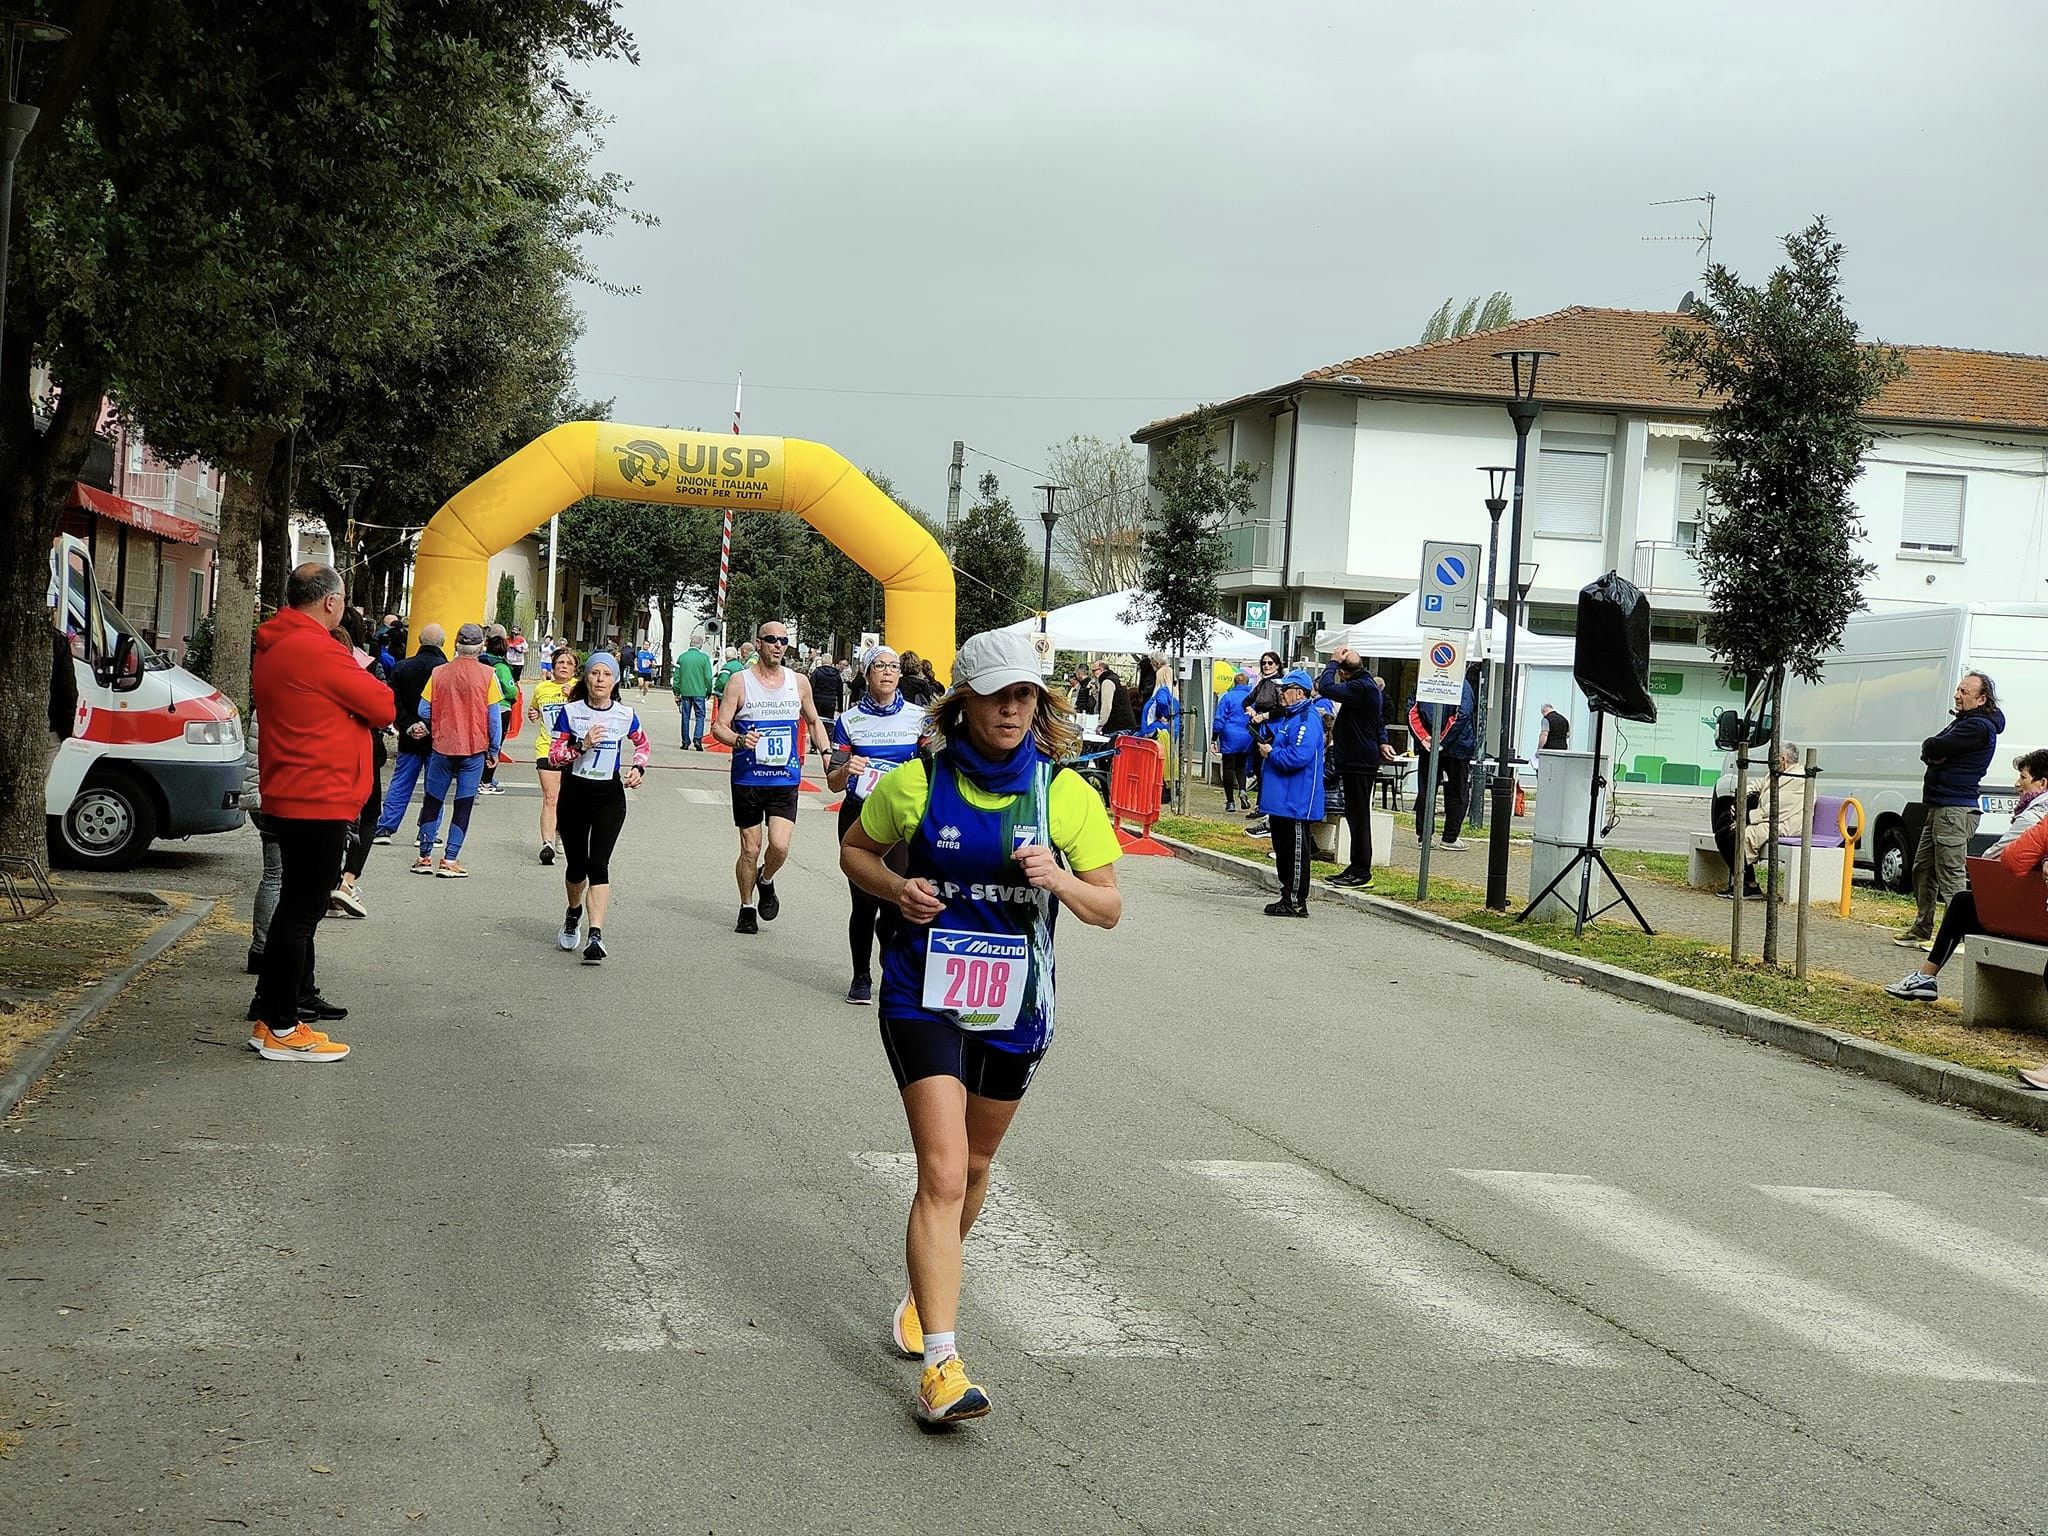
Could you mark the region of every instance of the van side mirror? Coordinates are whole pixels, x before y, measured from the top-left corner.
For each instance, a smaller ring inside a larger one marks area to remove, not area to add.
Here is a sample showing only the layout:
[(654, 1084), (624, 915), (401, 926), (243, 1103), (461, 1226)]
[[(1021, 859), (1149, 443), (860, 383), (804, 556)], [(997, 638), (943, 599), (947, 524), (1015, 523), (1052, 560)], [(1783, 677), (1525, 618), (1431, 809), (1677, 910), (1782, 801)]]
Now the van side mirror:
[(1746, 744), (1749, 739), (1747, 728), (1748, 723), (1739, 711), (1724, 708), (1716, 716), (1715, 748), (1722, 751), (1733, 751)]
[(117, 693), (134, 691), (140, 687), (144, 672), (139, 644), (133, 636), (123, 635), (118, 637), (111, 655), (98, 662), (94, 668), (100, 684)]

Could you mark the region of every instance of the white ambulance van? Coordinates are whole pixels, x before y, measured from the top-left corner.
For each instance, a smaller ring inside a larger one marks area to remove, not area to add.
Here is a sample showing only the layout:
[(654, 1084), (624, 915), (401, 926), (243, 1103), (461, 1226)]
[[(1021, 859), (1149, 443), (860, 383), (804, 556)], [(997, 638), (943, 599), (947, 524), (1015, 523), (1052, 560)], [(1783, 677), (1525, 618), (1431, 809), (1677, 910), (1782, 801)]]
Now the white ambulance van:
[(1912, 848), (1925, 810), (1920, 804), (1924, 766), (1919, 759), (1921, 741), (1946, 727), (1952, 717), (1952, 693), (1964, 672), (1977, 669), (1992, 677), (2007, 724), (1979, 790), (1980, 827), (1971, 851), (1982, 851), (2008, 824), (2014, 806), (2012, 757), (2048, 744), (2048, 604), (1900, 605), (1851, 615), (1840, 650), (1829, 654), (1819, 683), (1787, 682), (1783, 704), (1785, 739), (1818, 749), (1820, 793), (1858, 798), (1869, 822), (1856, 862), (1874, 866), (1878, 880), (1895, 891), (1910, 890)]
[(100, 591), (89, 550), (79, 539), (61, 535), (52, 549), (50, 598), (53, 612), (61, 589), (66, 632), (70, 637), (79, 698), (72, 734), (59, 748), (45, 782), (51, 861), (100, 870), (124, 869), (140, 859), (154, 840), (233, 830), (242, 825), (243, 741), (237, 709), (214, 686), (155, 654)]

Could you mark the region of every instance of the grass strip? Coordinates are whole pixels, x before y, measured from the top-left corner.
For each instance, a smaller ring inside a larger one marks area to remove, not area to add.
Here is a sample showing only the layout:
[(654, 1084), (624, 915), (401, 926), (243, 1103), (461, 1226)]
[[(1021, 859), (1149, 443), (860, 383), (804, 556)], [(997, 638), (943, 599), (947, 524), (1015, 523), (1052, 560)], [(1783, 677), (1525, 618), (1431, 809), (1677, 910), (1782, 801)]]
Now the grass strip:
[[(1811, 1024), (1971, 1068), (2002, 1074), (2048, 1060), (2048, 1041), (2028, 1032), (1964, 1024), (1954, 1002), (1909, 1003), (1890, 998), (1879, 985), (1833, 972), (1814, 971), (1804, 980), (1755, 960), (1731, 965), (1724, 944), (1667, 932), (1648, 936), (1632, 925), (1594, 923), (1576, 940), (1568, 924), (1522, 923), (1485, 907), (1482, 888), (1432, 875), (1429, 901), (1417, 903), (1414, 871), (1383, 867), (1375, 870), (1370, 894), (1425, 910), (1458, 922), (1782, 1014)], [(1156, 830), (1177, 840), (1261, 862), (1270, 859), (1271, 843), (1248, 837), (1239, 827), (1201, 817), (1163, 817)], [(1620, 873), (1684, 885), (1685, 857), (1671, 854), (1611, 853)], [(1858, 890), (1854, 918), (1900, 926), (1913, 910), (1910, 898)], [(1319, 869), (1335, 869), (1336, 864), (1317, 860)]]

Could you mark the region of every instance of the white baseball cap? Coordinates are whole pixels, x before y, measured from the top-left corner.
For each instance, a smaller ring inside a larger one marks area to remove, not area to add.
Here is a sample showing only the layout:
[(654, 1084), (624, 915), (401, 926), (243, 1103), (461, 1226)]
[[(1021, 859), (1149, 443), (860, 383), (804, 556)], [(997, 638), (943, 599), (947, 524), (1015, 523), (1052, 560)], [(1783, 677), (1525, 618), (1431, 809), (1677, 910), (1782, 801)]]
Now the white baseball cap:
[(972, 636), (960, 646), (953, 667), (953, 680), (983, 695), (993, 694), (1020, 682), (1027, 682), (1042, 688), (1045, 684), (1039, 669), (1037, 653), (1029, 636), (1005, 631), (991, 631)]

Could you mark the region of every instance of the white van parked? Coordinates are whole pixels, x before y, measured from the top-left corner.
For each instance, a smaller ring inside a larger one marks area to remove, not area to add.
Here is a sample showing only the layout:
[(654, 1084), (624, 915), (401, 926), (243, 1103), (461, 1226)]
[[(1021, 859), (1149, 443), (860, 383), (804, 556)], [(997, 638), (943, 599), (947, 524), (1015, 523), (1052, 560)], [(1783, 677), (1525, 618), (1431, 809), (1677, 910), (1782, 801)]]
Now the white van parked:
[(2013, 807), (2011, 758), (2048, 743), (2048, 604), (1974, 604), (1896, 608), (1855, 614), (1848, 622), (1842, 647), (1828, 657), (1818, 685), (1787, 681), (1784, 703), (1784, 738), (1818, 751), (1820, 793), (1859, 799), (1868, 819), (1857, 861), (1874, 865), (1880, 881), (1894, 890), (1910, 890), (1910, 833), (1917, 834), (1924, 769), (1919, 745), (1953, 718), (1953, 689), (1966, 671), (1981, 671), (1991, 678), (2007, 723), (1980, 789), (1981, 822), (1973, 852), (1992, 841), (2006, 826)]
[(79, 701), (71, 738), (61, 743), (45, 783), (51, 860), (95, 869), (122, 869), (139, 860), (155, 839), (233, 830), (242, 825), (243, 741), (237, 709), (213, 685), (156, 655), (100, 591), (89, 550), (79, 539), (60, 535), (51, 554), (51, 605), (62, 582), (66, 631), (71, 640)]

